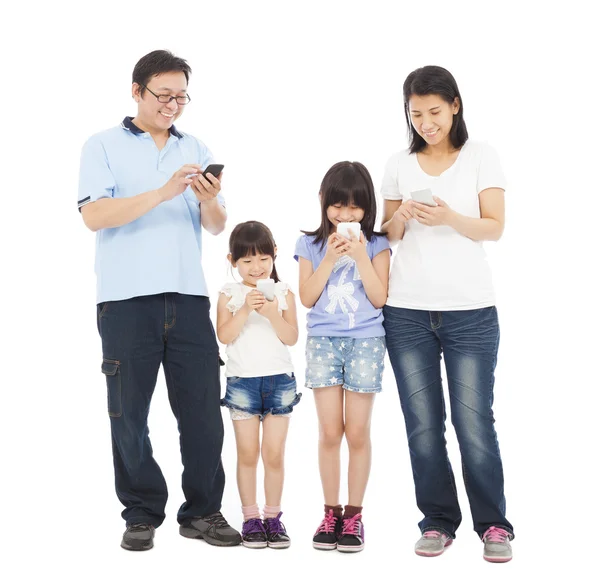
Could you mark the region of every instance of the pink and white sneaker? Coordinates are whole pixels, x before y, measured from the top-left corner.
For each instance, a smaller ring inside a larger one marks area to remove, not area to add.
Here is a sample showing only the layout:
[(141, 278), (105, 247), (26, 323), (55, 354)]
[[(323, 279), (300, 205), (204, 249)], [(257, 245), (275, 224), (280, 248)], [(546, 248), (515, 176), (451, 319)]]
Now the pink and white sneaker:
[(420, 556), (429, 557), (433, 557), (441, 555), (445, 550), (448, 547), (452, 544), (453, 540), (445, 534), (436, 530), (430, 530), (424, 532), (421, 538), (417, 542), (415, 546), (415, 553)]
[(510, 543), (510, 535), (506, 530), (492, 526), (484, 534), (482, 538), (484, 545), (484, 550), (483, 557), (486, 561), (498, 563), (509, 562), (512, 558), (512, 549)]

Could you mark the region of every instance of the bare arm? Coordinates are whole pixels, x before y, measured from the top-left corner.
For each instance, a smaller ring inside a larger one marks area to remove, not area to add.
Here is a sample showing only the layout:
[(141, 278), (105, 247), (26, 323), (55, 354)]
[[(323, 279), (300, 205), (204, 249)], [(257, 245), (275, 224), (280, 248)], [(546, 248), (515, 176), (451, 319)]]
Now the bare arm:
[(212, 234), (217, 235), (224, 230), (227, 217), (226, 209), (219, 202), (217, 197), (221, 189), (221, 183), (222, 173), (217, 177), (208, 172), (206, 179), (202, 174), (198, 174), (191, 183), (191, 187), (198, 200), (200, 205), (201, 223), (202, 227)]
[(312, 308), (318, 300), (323, 292), (337, 259), (343, 254), (342, 250), (344, 246), (345, 238), (341, 238), (335, 233), (328, 237), (326, 254), (316, 270), (313, 271), (312, 263), (307, 259), (300, 257), (299, 260), (300, 278), (299, 285), (299, 294), (302, 305), (307, 308)]
[(504, 227), (504, 190), (499, 188), (490, 188), (483, 191), (479, 194), (480, 218), (469, 217), (458, 213), (453, 210), (441, 199), (434, 197), (439, 206), (430, 207), (414, 202), (414, 216), (416, 220), (425, 225), (448, 225), (464, 236), (476, 241), (497, 240), (501, 237)]
[(192, 178), (187, 178), (187, 176), (198, 172), (200, 166), (191, 164), (184, 166), (173, 174), (170, 180), (160, 188), (131, 197), (121, 198), (103, 198), (83, 206), (81, 212), (85, 224), (90, 230), (95, 231), (102, 229), (119, 227), (133, 222), (153, 209), (163, 202), (169, 200), (182, 193), (192, 182)]
[(307, 259), (300, 257), (299, 260), (300, 277), (299, 294), (302, 305), (307, 308), (312, 308), (322, 294), (330, 276), (334, 266), (334, 262), (323, 260), (315, 272), (313, 270), (312, 263)]
[(292, 292), (288, 291), (286, 298), (288, 309), (282, 311), (280, 316), (278, 309), (278, 302), (276, 298), (272, 302), (267, 301), (257, 312), (262, 315), (268, 318), (280, 341), (286, 345), (291, 346), (295, 345), (298, 339), (298, 330), (296, 309), (295, 298)]
[(479, 199), (481, 218), (472, 218), (457, 213), (453, 213), (448, 224), (461, 234), (475, 241), (495, 241), (499, 240), (503, 233), (505, 221), (505, 209), (504, 190), (499, 188), (491, 188), (483, 190), (479, 195)]
[(213, 235), (218, 235), (224, 230), (227, 217), (226, 209), (220, 204), (218, 200), (215, 199), (210, 201), (204, 201), (200, 203), (201, 224), (203, 228)]
[(239, 335), (253, 309), (252, 304), (258, 304), (259, 300), (250, 298), (253, 293), (248, 293), (245, 304), (239, 309), (235, 315), (226, 307), (230, 299), (224, 294), (220, 294), (217, 307), (217, 336), (220, 342), (224, 344), (232, 343)]
[(157, 206), (163, 201), (158, 190), (153, 190), (136, 196), (116, 199), (110, 198), (103, 198), (83, 206), (81, 212), (85, 225), (92, 231), (96, 231), (100, 229), (119, 227), (132, 222), (144, 215)]
[(344, 249), (348, 255), (355, 260), (367, 297), (375, 308), (381, 308), (386, 304), (388, 293), (388, 286), (390, 259), (390, 254), (389, 249), (384, 250), (379, 253), (371, 260), (367, 252), (366, 240), (362, 231), (359, 240), (354, 236), (348, 241)]
[(378, 309), (384, 306), (388, 297), (388, 286), (390, 262), (390, 252), (386, 249), (375, 256), (371, 262), (367, 255), (367, 260), (357, 264), (360, 275), (367, 297), (374, 307)]
[(413, 218), (413, 200), (384, 200), (384, 215), (381, 228), (381, 231), (386, 234), (391, 244), (395, 243), (403, 238), (408, 220)]

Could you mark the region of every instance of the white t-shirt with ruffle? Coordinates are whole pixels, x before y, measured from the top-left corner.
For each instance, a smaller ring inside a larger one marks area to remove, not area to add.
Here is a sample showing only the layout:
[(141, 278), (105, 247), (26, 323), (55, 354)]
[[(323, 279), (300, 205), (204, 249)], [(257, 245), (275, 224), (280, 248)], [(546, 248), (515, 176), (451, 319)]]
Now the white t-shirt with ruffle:
[[(268, 319), (253, 310), (237, 338), (226, 346), (226, 354), (228, 358), (225, 371), (227, 377), (235, 376), (240, 377), (259, 377), (293, 372), (293, 365), (288, 347), (280, 340)], [(244, 304), (246, 295), (254, 289), (241, 283), (228, 283), (221, 288), (219, 292), (229, 297), (227, 308), (235, 315)], [(290, 287), (286, 284), (278, 281), (275, 285), (275, 295), (278, 301), (280, 315), (288, 307), (286, 296)]]

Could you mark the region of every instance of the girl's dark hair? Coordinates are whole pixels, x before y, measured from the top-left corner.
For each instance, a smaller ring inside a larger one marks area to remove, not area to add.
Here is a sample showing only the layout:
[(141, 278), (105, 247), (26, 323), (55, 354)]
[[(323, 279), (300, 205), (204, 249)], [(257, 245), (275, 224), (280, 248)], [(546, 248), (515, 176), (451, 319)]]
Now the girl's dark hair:
[(272, 233), (268, 227), (262, 223), (257, 221), (247, 221), (236, 225), (232, 231), (229, 240), (229, 250), (232, 262), (236, 262), (241, 258), (254, 255), (267, 255), (272, 257), (274, 261), (273, 268), (271, 276), (275, 282), (280, 282), (275, 265), (276, 256), (275, 251), (276, 245)]
[(140, 93), (142, 96), (146, 86), (152, 77), (165, 73), (174, 72), (183, 72), (186, 78), (186, 82), (189, 82), (189, 77), (191, 73), (191, 68), (185, 59), (177, 57), (167, 50), (156, 50), (141, 58), (137, 63), (134, 68), (132, 76), (132, 83), (136, 83), (142, 87)]
[(454, 148), (461, 148), (469, 138), (464, 118), (464, 105), (456, 81), (450, 72), (444, 68), (437, 66), (425, 66), (410, 73), (406, 79), (403, 86), (404, 111), (407, 124), (410, 143), (410, 154), (420, 152), (426, 147), (427, 143), (416, 131), (412, 125), (409, 108), (409, 100), (412, 95), (424, 96), (433, 94), (438, 95), (448, 103), (452, 105), (457, 97), (460, 111), (454, 116), (449, 138)]
[(302, 231), (306, 235), (315, 237), (314, 243), (320, 243), (322, 248), (325, 244), (330, 234), (332, 225), (327, 216), (327, 208), (333, 205), (340, 204), (345, 206), (353, 204), (360, 208), (364, 211), (364, 216), (360, 223), (362, 231), (367, 241), (371, 240), (374, 235), (381, 235), (374, 231), (377, 211), (377, 206), (373, 182), (367, 169), (363, 164), (356, 162), (343, 161), (335, 164), (327, 172), (321, 184), (320, 191), (321, 213), (321, 225), (316, 231)]

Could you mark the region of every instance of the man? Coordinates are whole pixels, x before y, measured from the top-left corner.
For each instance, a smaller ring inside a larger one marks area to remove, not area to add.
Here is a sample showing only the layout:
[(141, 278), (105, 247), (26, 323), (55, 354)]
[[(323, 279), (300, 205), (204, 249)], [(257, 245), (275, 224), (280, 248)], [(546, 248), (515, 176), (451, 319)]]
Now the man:
[(166, 481), (152, 454), (147, 423), (149, 407), (161, 362), (164, 370), (170, 403), (178, 424), (183, 467), (182, 484), (185, 500), (178, 513), (181, 535), (221, 546), (239, 545), (241, 535), (229, 526), (219, 511), (224, 487), (224, 473), (221, 461), (223, 426), (220, 409), (219, 355), (213, 327), (210, 320), (208, 292), (201, 265), (203, 228), (215, 236), (224, 230), (226, 215), (219, 176), (201, 176), (213, 157), (204, 144), (173, 126), (191, 99), (186, 92), (191, 71), (187, 62), (166, 51), (155, 51), (141, 58), (133, 70), (132, 95), (139, 109), (134, 119), (126, 117), (120, 126), (92, 136), (82, 148), (78, 205), (86, 226), (97, 233), (96, 267), (97, 279), (97, 316), (103, 351), (102, 371), (106, 376), (117, 496), (125, 507), (122, 515), (127, 523), (121, 546), (128, 550), (147, 550), (153, 547), (154, 530), (163, 523), (167, 492)]

